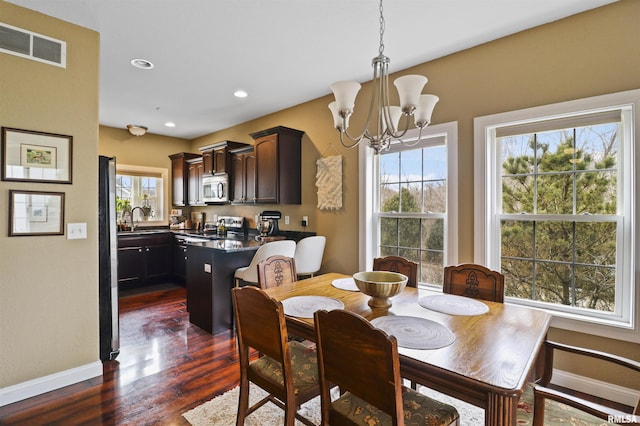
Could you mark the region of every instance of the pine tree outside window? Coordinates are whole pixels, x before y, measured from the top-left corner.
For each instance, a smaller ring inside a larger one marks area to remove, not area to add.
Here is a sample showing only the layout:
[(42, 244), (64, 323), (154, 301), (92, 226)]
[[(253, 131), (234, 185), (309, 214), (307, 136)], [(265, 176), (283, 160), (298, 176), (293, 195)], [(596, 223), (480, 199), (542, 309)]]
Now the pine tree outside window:
[[(535, 306), (552, 311), (558, 317), (628, 328), (633, 325), (633, 295), (637, 291), (634, 278), (635, 250), (634, 246), (636, 197), (633, 188), (635, 184), (634, 109), (638, 101), (637, 93), (625, 92), (626, 96), (613, 95), (478, 118), (476, 124), (476, 261), (505, 274), (505, 295), (509, 302)], [(566, 328), (574, 327), (565, 321)]]

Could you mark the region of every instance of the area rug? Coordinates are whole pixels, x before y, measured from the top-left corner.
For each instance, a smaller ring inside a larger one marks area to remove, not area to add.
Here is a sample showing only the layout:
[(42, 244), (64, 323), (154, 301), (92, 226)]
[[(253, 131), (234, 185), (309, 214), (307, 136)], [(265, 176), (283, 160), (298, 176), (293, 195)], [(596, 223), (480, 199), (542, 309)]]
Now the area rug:
[[(183, 414), (184, 418), (193, 426), (226, 426), (235, 425), (239, 387), (237, 387)], [(427, 388), (420, 387), (420, 392), (455, 406), (461, 415), (461, 425), (471, 425), (475, 426), (484, 424), (484, 410), (478, 408), (464, 402), (456, 400)], [(282, 409), (269, 402), (246, 418), (245, 426), (283, 425), (284, 421), (284, 414)], [(316, 397), (301, 406), (299, 413), (316, 424), (320, 424), (320, 398)], [(257, 386), (250, 385), (250, 405), (258, 401), (267, 394)], [(304, 426), (300, 421), (296, 420), (296, 426)]]
[[(193, 426), (229, 426), (235, 424), (239, 388), (237, 387), (183, 414), (184, 418)], [(596, 418), (579, 412), (565, 405), (552, 403), (548, 400), (545, 411), (545, 425), (596, 426), (613, 425)], [(460, 414), (460, 425), (465, 426), (476, 426), (484, 424), (484, 410), (427, 388), (419, 386), (419, 391), (433, 398), (449, 404), (455, 406)], [(257, 426), (280, 425), (284, 423), (284, 414), (280, 408), (271, 403), (267, 403), (246, 418), (245, 426)], [(531, 389), (529, 388), (518, 405), (518, 426), (532, 425), (533, 409), (533, 398)], [(316, 424), (320, 424), (320, 399), (317, 397), (301, 406), (299, 413)], [(250, 404), (257, 402), (267, 394), (257, 386), (251, 385), (250, 390)], [(296, 420), (296, 426), (303, 426), (301, 422)]]

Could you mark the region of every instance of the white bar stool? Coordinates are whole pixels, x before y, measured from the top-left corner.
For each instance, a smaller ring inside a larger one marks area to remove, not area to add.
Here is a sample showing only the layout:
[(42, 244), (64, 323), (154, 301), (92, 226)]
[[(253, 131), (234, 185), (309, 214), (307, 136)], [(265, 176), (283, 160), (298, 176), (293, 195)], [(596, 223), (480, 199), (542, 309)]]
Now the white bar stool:
[(294, 255), (296, 271), (298, 277), (305, 276), (312, 276), (320, 270), (326, 243), (326, 236), (312, 236), (301, 239), (296, 245), (295, 256)]

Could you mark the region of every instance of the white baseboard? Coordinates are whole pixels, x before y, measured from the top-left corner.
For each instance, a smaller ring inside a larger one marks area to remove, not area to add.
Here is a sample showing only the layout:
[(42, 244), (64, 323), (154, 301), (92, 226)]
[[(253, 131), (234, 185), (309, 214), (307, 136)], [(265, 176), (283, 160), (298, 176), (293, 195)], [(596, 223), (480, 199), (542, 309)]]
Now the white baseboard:
[(630, 406), (635, 407), (637, 400), (637, 391), (632, 389), (608, 383), (560, 370), (554, 369), (552, 377), (552, 383), (561, 386), (577, 390), (598, 397), (621, 403)]
[(31, 380), (0, 389), (0, 407), (67, 386), (86, 380), (103, 375), (103, 366), (100, 360), (92, 363)]

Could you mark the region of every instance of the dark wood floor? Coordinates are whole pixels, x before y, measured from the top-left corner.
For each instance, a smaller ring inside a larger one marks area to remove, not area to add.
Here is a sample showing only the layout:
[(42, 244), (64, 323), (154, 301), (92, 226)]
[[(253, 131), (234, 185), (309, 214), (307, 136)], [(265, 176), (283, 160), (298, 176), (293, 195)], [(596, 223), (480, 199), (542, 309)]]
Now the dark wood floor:
[(236, 386), (239, 380), (235, 340), (227, 332), (214, 336), (189, 323), (186, 308), (184, 288), (120, 298), (121, 352), (115, 361), (105, 362), (103, 379), (90, 380), (72, 386), (0, 408), (0, 425), (188, 425), (181, 414)]

